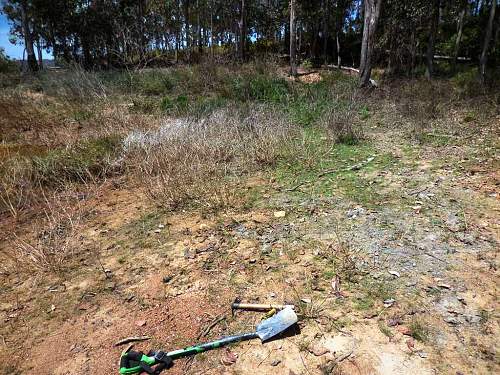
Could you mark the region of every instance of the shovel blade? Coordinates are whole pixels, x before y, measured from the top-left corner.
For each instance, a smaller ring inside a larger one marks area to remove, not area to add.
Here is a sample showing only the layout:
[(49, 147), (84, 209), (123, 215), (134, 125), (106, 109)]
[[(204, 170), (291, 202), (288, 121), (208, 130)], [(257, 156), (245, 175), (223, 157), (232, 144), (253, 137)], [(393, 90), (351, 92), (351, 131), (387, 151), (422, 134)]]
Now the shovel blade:
[(272, 317), (263, 321), (257, 326), (256, 331), (257, 334), (262, 341), (266, 341), (277, 335), (281, 333), (294, 324), (298, 321), (297, 315), (291, 307), (287, 307), (282, 310)]

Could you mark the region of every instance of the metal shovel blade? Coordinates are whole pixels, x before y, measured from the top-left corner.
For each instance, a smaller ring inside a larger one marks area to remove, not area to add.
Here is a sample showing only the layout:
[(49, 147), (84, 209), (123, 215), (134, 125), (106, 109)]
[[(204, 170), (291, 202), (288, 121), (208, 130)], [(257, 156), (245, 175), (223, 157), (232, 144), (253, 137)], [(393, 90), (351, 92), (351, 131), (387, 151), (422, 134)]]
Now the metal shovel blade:
[(261, 340), (261, 341), (265, 341), (281, 333), (294, 324), (298, 321), (297, 315), (291, 307), (286, 307), (275, 315), (270, 318), (263, 321), (257, 326), (256, 331), (257, 334)]

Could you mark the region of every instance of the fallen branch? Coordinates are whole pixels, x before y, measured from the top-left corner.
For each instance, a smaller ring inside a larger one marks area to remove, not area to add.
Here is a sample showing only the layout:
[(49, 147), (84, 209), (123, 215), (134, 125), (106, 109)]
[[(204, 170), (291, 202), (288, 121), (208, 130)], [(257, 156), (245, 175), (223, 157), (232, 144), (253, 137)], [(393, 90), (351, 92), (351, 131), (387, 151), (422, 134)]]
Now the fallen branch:
[[(376, 157), (372, 156), (361, 162), (343, 169), (328, 169), (318, 173), (316, 177), (319, 179), (329, 174), (341, 172), (346, 172), (360, 169), (375, 159), (375, 158)], [(314, 182), (310, 180), (306, 180), (290, 188), (283, 190), (285, 192), (291, 192), (295, 191), (300, 187), (304, 185)]]
[[(327, 68), (333, 69), (337, 69), (344, 70), (352, 72), (359, 74), (360, 73), (359, 69), (357, 69), (352, 67), (333, 65), (327, 65)], [(371, 79), (370, 78), (370, 82), (372, 86), (378, 87), (378, 85), (375, 80)]]
[(424, 254), (435, 259), (447, 264), (448, 263), (447, 261), (440, 258), (436, 256), (431, 253), (427, 252), (423, 252), (423, 254)]
[(353, 353), (353, 351), (351, 351), (341, 356), (337, 359), (336, 360), (337, 363), (339, 363), (350, 357)]
[(226, 319), (226, 317), (224, 316), (220, 316), (216, 318), (198, 335), (197, 339), (199, 339), (208, 335), (213, 328), (218, 324)]
[(128, 337), (121, 340), (115, 343), (114, 346), (118, 346), (126, 344), (133, 342), (145, 341), (150, 339), (150, 337), (148, 336), (136, 336), (132, 337)]

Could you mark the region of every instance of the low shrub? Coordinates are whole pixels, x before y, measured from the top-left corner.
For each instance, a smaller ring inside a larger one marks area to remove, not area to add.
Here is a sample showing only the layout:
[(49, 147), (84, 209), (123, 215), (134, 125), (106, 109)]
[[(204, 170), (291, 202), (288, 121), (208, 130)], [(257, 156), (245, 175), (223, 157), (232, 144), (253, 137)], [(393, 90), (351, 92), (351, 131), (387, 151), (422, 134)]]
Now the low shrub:
[(9, 212), (15, 217), (19, 210), (40, 200), (40, 189), (50, 188), (56, 191), (66, 190), (72, 183), (88, 183), (100, 181), (119, 169), (121, 165), (117, 161), (121, 151), (121, 143), (119, 137), (105, 137), (86, 141), (71, 147), (63, 149), (55, 149), (43, 152), (39, 155), (22, 155), (11, 157), (0, 162), (0, 212)]
[(351, 100), (338, 102), (336, 106), (330, 107), (323, 118), (323, 125), (334, 142), (349, 145), (354, 145), (364, 138), (364, 134), (361, 120), (364, 120), (363, 112), (359, 108), (359, 104), (354, 96), (353, 96)]
[(134, 170), (141, 181), (147, 181), (147, 187), (151, 196), (159, 203), (171, 209), (191, 203), (205, 208), (216, 209), (232, 204), (237, 195), (234, 185), (238, 183), (237, 177), (252, 171), (273, 165), (282, 155), (285, 147), (293, 138), (294, 128), (280, 116), (260, 106), (249, 112), (243, 112), (237, 108), (231, 107), (217, 110), (207, 117), (199, 120), (193, 119), (167, 120), (157, 131), (147, 133), (138, 131), (131, 134), (125, 139), (124, 144), (127, 164)]

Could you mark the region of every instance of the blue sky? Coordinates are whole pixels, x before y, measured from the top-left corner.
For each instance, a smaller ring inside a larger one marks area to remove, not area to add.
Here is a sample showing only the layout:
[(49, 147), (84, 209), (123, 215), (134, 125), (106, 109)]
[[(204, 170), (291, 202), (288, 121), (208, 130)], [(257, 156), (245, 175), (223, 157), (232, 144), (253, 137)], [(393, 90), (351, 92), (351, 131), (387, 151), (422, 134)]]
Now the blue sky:
[[(10, 43), (9, 38), (9, 34), (10, 26), (6, 17), (4, 14), (0, 13), (0, 47), (4, 48), (7, 55), (11, 58), (22, 59), (24, 47), (23, 43), (14, 45)], [(44, 59), (53, 58), (49, 54), (44, 51)]]
[(9, 33), (10, 27), (7, 20), (5, 15), (0, 13), (0, 47), (4, 48), (7, 55), (12, 58), (22, 58), (24, 46), (22, 45), (14, 45), (9, 42)]

